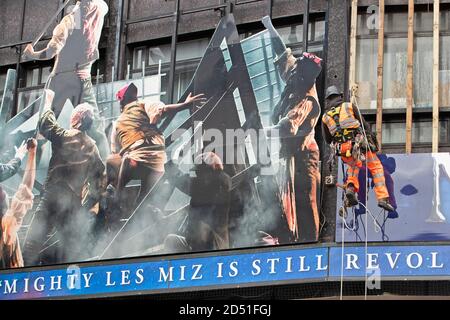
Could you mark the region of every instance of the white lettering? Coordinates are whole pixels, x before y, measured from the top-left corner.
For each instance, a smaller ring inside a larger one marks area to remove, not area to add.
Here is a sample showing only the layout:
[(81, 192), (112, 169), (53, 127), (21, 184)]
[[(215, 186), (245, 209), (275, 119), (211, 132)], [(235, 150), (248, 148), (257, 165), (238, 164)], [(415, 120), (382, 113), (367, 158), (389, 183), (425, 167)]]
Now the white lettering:
[[(34, 282), (34, 287), (35, 291), (42, 292), (44, 289), (44, 277), (38, 277)], [(39, 285), (40, 280), (43, 283)]]
[(111, 273), (109, 270), (107, 273), (107, 282), (106, 286), (113, 286), (115, 285), (115, 281), (113, 282), (111, 282)]
[(136, 284), (142, 284), (144, 280), (144, 278), (143, 274), (144, 270), (143, 269), (139, 269), (136, 271), (136, 275), (138, 279), (137, 281), (136, 279)]
[(164, 269), (163, 267), (159, 267), (160, 273), (160, 277), (158, 281), (158, 282), (162, 282), (173, 281), (173, 267), (170, 267), (168, 273), (166, 274)]
[(25, 278), (24, 281), (25, 281), (24, 286), (24, 293), (28, 293), (29, 291), (29, 278)]
[(438, 252), (431, 252), (432, 260), (431, 268), (443, 268), (444, 266), (442, 262), (440, 265), (437, 265), (437, 258)]
[(122, 278), (121, 285), (129, 285), (131, 283), (129, 279), (130, 271), (131, 270), (122, 270), (121, 273), (122, 277), (120, 278)]
[(17, 293), (16, 289), (17, 279), (14, 279), (12, 284), (10, 284), (8, 280), (5, 279), (4, 282), (5, 286), (5, 290), (4, 293), (6, 294)]
[(203, 265), (194, 265), (191, 267), (195, 270), (193, 275), (191, 279), (194, 280), (199, 280), (203, 278), (203, 275), (199, 274), (201, 270), (202, 266)]
[(90, 279), (92, 278), (93, 274), (94, 273), (90, 273), (86, 274), (83, 274), (83, 276), (85, 283), (84, 287), (87, 288), (91, 287), (90, 286)]
[(328, 266), (329, 265), (326, 265), (322, 266), (322, 261), (323, 255), (316, 255), (317, 261), (317, 267), (316, 271), (323, 271), (327, 270)]
[(367, 256), (367, 261), (368, 265), (367, 268), (370, 269), (377, 269), (379, 268), (378, 259), (378, 254), (376, 253), (368, 253)]
[[(56, 290), (61, 290), (61, 284), (62, 278), (61, 276), (57, 276), (56, 279), (57, 279), (55, 282), (55, 276), (51, 276), (50, 279), (50, 289), (51, 291)], [(55, 288), (55, 285), (57, 285), (57, 288)]]
[(270, 263), (270, 272), (268, 273), (273, 274), (275, 273), (275, 262), (279, 263), (279, 258), (271, 258), (266, 260), (268, 261), (266, 262)]
[(185, 267), (184, 265), (180, 267), (180, 281), (182, 281), (186, 280), (185, 277), (185, 273), (186, 265)]
[(393, 269), (394, 269), (397, 263), (398, 259), (400, 255), (400, 253), (396, 253), (395, 255), (395, 259), (393, 261), (392, 257), (392, 253), (386, 253), (387, 258), (390, 266), (392, 270)]
[(286, 260), (287, 264), (286, 271), (284, 272), (289, 273), (293, 272), (292, 271), (292, 257), (288, 257), (286, 258), (287, 262)]
[(223, 278), (223, 263), (217, 263), (218, 269), (218, 273), (217, 278)]
[(347, 264), (346, 269), (348, 270), (353, 268), (354, 269), (359, 269), (359, 266), (357, 264), (358, 256), (355, 254), (346, 254), (347, 258)]
[(299, 257), (300, 259), (300, 267), (299, 271), (301, 272), (310, 271), (310, 267), (305, 268), (305, 256), (301, 256)]
[[(417, 269), (418, 268), (422, 265), (423, 261), (423, 260), (422, 256), (418, 253), (412, 253), (407, 256), (406, 262), (408, 266), (409, 267), (413, 269)], [(412, 264), (412, 260), (413, 256), (417, 257), (417, 264), (415, 265)]]
[(260, 266), (261, 260), (257, 259), (252, 262), (253, 271), (252, 269), (252, 275), (255, 276), (260, 274), (261, 272), (261, 268)]
[(230, 270), (231, 268), (232, 272), (229, 272), (229, 276), (232, 277), (234, 277), (238, 275), (238, 268), (237, 270), (238, 263), (237, 261), (233, 261), (230, 265)]

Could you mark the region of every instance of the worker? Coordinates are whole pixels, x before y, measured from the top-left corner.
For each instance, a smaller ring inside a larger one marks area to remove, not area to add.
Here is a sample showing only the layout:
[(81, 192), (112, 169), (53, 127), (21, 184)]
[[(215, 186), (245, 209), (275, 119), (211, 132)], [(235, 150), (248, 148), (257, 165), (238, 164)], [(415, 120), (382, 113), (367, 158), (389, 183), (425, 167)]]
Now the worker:
[(394, 211), (393, 206), (389, 202), (389, 194), (386, 186), (383, 166), (375, 153), (379, 150), (377, 141), (371, 133), (369, 126), (360, 113), (356, 105), (344, 101), (342, 92), (340, 92), (336, 86), (331, 86), (326, 89), (325, 104), (326, 110), (322, 118), (322, 125), (323, 135), (326, 142), (334, 147), (336, 153), (347, 166), (347, 180), (345, 184), (346, 200), (346, 205), (350, 207), (358, 204), (357, 193), (359, 189), (359, 182), (358, 177), (360, 169), (366, 161), (366, 166), (370, 171), (374, 184), (374, 189), (378, 202), (378, 206), (388, 211)]

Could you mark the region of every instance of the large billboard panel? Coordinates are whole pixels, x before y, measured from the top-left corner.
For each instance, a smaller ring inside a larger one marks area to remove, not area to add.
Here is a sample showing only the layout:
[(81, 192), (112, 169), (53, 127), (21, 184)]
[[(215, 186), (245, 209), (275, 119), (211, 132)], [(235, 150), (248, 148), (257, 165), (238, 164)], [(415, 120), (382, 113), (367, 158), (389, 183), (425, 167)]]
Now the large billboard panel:
[(162, 103), (161, 72), (140, 79), (93, 85), (90, 74), (92, 65), (99, 57), (98, 44), (108, 6), (103, 0), (83, 1), (72, 7), (55, 29), (47, 47), (37, 52), (30, 44), (23, 51), (29, 61), (57, 58), (41, 95), (9, 120), (11, 105), (3, 102), (1, 111), (2, 147), (1, 167), (2, 269), (178, 253), (198, 252), (299, 243), (317, 243), (319, 233), (320, 155), (314, 132), (321, 111), (314, 82), (321, 72), (321, 58), (307, 53), (295, 55), (285, 45), (267, 16), (262, 21), (267, 30), (241, 41), (232, 14), (222, 18), (186, 91), (176, 103)]

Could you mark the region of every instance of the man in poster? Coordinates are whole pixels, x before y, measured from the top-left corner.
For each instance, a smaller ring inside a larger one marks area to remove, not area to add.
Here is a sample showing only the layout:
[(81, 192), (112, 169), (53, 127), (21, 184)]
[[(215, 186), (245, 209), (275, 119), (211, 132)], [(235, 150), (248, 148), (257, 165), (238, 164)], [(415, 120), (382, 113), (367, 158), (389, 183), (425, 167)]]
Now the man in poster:
[(280, 101), (275, 108), (272, 115), (272, 122), (279, 131), (281, 139), (280, 159), (285, 163), (285, 169), (280, 170), (279, 177), (281, 197), (288, 224), (294, 241), (299, 242), (312, 242), (318, 240), (319, 216), (317, 202), (317, 189), (320, 182), (319, 162), (320, 156), (319, 149), (315, 139), (315, 133), (314, 128), (320, 118), (320, 107), (315, 85), (315, 81), (321, 70), (321, 59), (309, 53), (305, 53), (298, 59), (294, 57), (290, 49), (286, 47), (278, 33), (273, 26), (269, 17), (265, 17), (262, 21), (270, 33), (273, 48), (276, 56), (274, 63), (277, 68), (281, 78), (286, 84)]
[[(67, 130), (63, 128), (57, 123), (55, 113), (47, 106), (38, 122), (39, 133), (52, 143), (52, 154), (42, 196), (35, 213), (35, 218), (29, 228), (29, 236), (25, 248), (26, 254), (24, 255), (27, 265), (35, 265), (47, 259), (46, 244), (47, 237), (54, 228), (59, 235), (47, 245), (59, 243), (62, 249), (58, 251), (57, 257), (50, 256), (51, 262), (66, 262), (78, 260), (89, 255), (87, 247), (93, 220), (87, 211), (93, 206), (85, 205), (91, 202), (96, 203), (101, 197), (105, 183), (104, 172), (105, 168), (95, 143), (87, 134), (93, 123), (94, 114), (90, 105), (85, 103), (79, 105), (73, 110), (71, 118), (71, 128)], [(45, 90), (44, 94), (52, 94)]]
[(67, 100), (71, 101), (73, 106), (83, 103), (89, 103), (94, 109), (95, 123), (88, 133), (97, 143), (102, 159), (106, 159), (109, 150), (103, 124), (100, 118), (96, 99), (91, 80), (91, 66), (99, 57), (98, 45), (102, 31), (104, 18), (108, 11), (108, 5), (102, 0), (81, 0), (70, 13), (66, 15), (54, 29), (52, 38), (45, 49), (36, 52), (30, 43), (25, 49), (24, 54), (31, 59), (40, 60), (47, 60), (55, 58), (55, 62), (52, 72), (47, 81), (46, 87), (56, 93), (51, 107), (57, 119)]

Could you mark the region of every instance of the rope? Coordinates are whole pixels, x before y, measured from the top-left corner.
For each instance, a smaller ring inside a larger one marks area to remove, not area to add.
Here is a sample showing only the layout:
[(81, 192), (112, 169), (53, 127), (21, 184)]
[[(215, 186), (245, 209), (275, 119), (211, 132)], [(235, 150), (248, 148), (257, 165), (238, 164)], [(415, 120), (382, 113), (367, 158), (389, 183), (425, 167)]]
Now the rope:
[[(364, 244), (365, 250), (365, 286), (364, 299), (367, 300), (368, 281), (367, 266), (368, 241), (368, 231), (367, 227), (368, 223), (368, 212), (370, 212), (365, 205), (363, 205), (365, 212), (365, 246)], [(364, 126), (364, 123), (361, 123), (361, 127), (366, 145), (365, 156), (366, 163), (365, 170), (365, 179), (366, 177), (365, 183), (366, 199), (365, 203), (368, 204), (368, 173), (367, 156), (369, 148), (369, 144)], [(357, 101), (355, 95), (352, 95), (352, 102), (356, 105), (359, 117), (362, 121), (362, 116), (359, 109)]]

